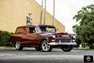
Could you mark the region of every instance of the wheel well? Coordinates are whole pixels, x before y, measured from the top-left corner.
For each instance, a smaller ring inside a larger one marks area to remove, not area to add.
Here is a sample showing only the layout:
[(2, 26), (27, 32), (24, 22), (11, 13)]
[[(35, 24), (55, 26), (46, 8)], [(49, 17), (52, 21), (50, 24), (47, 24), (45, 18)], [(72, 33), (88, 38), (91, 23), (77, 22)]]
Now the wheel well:
[(47, 40), (48, 39), (43, 39), (40, 41), (40, 45), (43, 40)]

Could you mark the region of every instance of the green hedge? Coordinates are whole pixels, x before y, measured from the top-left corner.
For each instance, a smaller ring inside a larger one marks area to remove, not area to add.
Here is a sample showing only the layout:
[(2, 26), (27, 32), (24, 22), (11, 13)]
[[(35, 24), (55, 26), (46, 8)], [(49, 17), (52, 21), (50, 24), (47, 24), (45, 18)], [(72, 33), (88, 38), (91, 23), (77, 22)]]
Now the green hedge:
[(10, 44), (9, 40), (10, 36), (14, 33), (12, 33), (5, 31), (0, 31), (0, 46), (12, 46), (14, 45)]

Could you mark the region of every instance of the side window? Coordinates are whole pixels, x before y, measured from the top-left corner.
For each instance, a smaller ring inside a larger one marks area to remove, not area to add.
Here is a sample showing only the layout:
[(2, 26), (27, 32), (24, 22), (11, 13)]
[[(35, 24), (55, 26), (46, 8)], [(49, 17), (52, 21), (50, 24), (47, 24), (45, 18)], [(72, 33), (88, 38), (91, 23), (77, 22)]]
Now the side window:
[(29, 33), (35, 33), (36, 31), (35, 32), (35, 27), (29, 27)]
[(24, 34), (25, 32), (24, 28), (17, 28), (15, 33), (18, 34)]
[(39, 26), (35, 27), (36, 33), (41, 33), (41, 31), (39, 27), (37, 27)]

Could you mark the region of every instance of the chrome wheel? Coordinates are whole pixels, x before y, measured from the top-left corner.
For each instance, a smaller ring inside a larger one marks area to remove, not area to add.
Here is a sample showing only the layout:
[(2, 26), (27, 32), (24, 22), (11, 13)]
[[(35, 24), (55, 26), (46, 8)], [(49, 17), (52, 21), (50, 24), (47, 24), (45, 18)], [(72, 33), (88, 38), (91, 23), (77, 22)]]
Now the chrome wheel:
[(16, 50), (22, 50), (24, 48), (22, 47), (20, 42), (16, 42), (16, 45), (15, 43)]
[(41, 47), (42, 51), (47, 52), (47, 51), (51, 51), (52, 49), (50, 45), (48, 44), (47, 40), (43, 40), (41, 44)]

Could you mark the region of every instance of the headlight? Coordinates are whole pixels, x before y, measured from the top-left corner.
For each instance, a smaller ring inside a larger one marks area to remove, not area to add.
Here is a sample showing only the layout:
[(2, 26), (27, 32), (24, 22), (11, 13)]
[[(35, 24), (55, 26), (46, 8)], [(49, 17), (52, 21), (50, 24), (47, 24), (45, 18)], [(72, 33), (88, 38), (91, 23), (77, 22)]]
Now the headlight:
[(56, 36), (54, 35), (52, 35), (52, 38), (56, 38)]
[(75, 34), (74, 36), (73, 34), (73, 38), (76, 38)]

